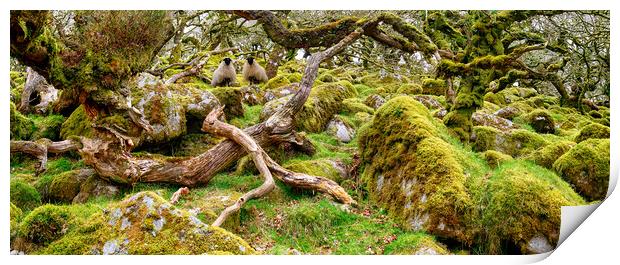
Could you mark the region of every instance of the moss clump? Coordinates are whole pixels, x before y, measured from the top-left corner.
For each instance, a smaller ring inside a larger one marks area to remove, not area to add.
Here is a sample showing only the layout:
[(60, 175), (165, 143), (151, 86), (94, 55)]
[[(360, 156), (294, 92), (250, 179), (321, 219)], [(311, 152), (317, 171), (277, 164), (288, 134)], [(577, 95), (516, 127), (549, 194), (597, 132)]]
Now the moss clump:
[(339, 183), (347, 176), (346, 170), (341, 162), (336, 161), (329, 159), (319, 159), (317, 160), (311, 160), (295, 162), (285, 166), (288, 169), (295, 172), (304, 173), (310, 175), (319, 176), (327, 178), (335, 181)]
[(94, 133), (94, 130), (91, 125), (92, 121), (85, 111), (84, 105), (80, 105), (79, 107), (75, 109), (72, 113), (61, 126), (60, 135), (62, 139), (67, 139), (71, 136), (77, 136), (92, 137)]
[(588, 139), (595, 139), (600, 138), (604, 139), (610, 137), (610, 128), (607, 126), (602, 125), (598, 123), (592, 123), (582, 128), (578, 135), (575, 138), (575, 142), (578, 143)]
[(498, 254), (503, 252), (502, 245), (509, 243), (518, 247), (521, 253), (538, 253), (553, 250), (557, 244), (560, 226), (562, 206), (579, 205), (585, 203), (568, 185), (552, 172), (540, 167), (519, 160), (515, 160), (500, 165), (492, 174), (488, 181), (486, 191), (482, 194), (484, 206), (480, 221), (483, 240), (479, 241), (483, 250), (490, 254)]
[(329, 73), (323, 73), (316, 79), (325, 83), (337, 82), (338, 81), (336, 77)]
[(290, 82), (286, 75), (279, 75), (271, 79), (263, 86), (263, 90), (275, 89), (284, 86), (291, 84), (291, 80)]
[(372, 118), (372, 115), (365, 112), (357, 112), (353, 117), (352, 121), (355, 126), (359, 128), (360, 127), (364, 124), (370, 122)]
[(331, 118), (341, 110), (343, 104), (342, 103), (345, 99), (357, 96), (357, 94), (351, 83), (347, 81), (339, 81), (341, 82), (329, 83), (312, 88), (312, 90), (306, 102), (301, 110), (295, 120), (297, 127), (304, 131), (315, 132), (322, 132)]
[(513, 158), (509, 155), (493, 150), (488, 150), (482, 153), (483, 158), (487, 161), (488, 165), (494, 168), (498, 166), (502, 163), (504, 162), (513, 160)]
[(399, 87), (396, 92), (402, 94), (413, 95), (417, 94), (421, 94), (423, 91), (422, 87), (419, 84), (409, 83), (408, 84), (404, 84)]
[(343, 106), (342, 107), (342, 111), (346, 113), (349, 113), (354, 114), (359, 112), (363, 112), (371, 114), (374, 114), (374, 109), (364, 104), (361, 99), (357, 98), (349, 98), (342, 101)]
[(534, 110), (526, 115), (525, 118), (535, 131), (539, 133), (555, 133), (555, 122), (553, 118), (549, 112), (545, 110)]
[(302, 74), (298, 73), (290, 73), (292, 74), (288, 74), (286, 77), (290, 83), (296, 83), (301, 82), (302, 78)]
[(240, 88), (230, 87), (218, 87), (210, 90), (217, 99), (219, 100), (220, 104), (225, 105), (224, 111), (227, 118), (242, 116), (244, 115), (244, 111), (242, 103), (242, 94)]
[(21, 209), (11, 202), (10, 205), (10, 236), (11, 240), (17, 235), (19, 227), (18, 226), (23, 216), (23, 212)]
[(434, 124), (428, 109), (415, 100), (407, 96), (400, 96), (392, 99), (378, 109), (371, 123), (359, 130), (359, 143), (361, 154), (361, 162), (364, 168), (362, 175), (372, 199), (387, 210), (397, 220), (412, 230), (425, 230), (435, 235), (456, 239), (463, 242), (470, 242), (462, 226), (463, 217), (471, 202), (464, 185), (465, 179), (463, 169), (457, 160), (455, 148), (437, 136), (441, 133)]
[(54, 176), (51, 182), (48, 187), (46, 196), (45, 197), (53, 201), (71, 203), (74, 197), (80, 192), (80, 188), (81, 184), (87, 177), (82, 174), (82, 170), (72, 170)]
[(354, 87), (360, 97), (365, 97), (371, 94), (375, 93), (376, 89), (372, 87), (362, 84), (355, 84)]
[(561, 156), (572, 148), (576, 143), (569, 141), (562, 141), (553, 143), (543, 147), (537, 150), (525, 158), (533, 161), (537, 164), (548, 169), (552, 169), (555, 161)]
[(586, 198), (590, 200), (602, 200), (606, 197), (609, 182), (610, 170), (610, 139), (588, 139), (579, 143), (563, 155), (558, 158), (553, 165), (553, 168), (567, 181), (575, 186), (576, 190)]
[(435, 79), (427, 78), (422, 80), (422, 93), (425, 94), (435, 95), (439, 96), (441, 95), (445, 95), (446, 89), (447, 89), (445, 80), (441, 79)]
[(12, 179), (10, 182), (10, 199), (11, 203), (22, 209), (26, 210), (30, 210), (36, 207), (41, 204), (41, 197), (37, 190), (25, 181), (18, 179)]
[(34, 122), (26, 117), (16, 110), (16, 107), (11, 101), (10, 106), (10, 139), (15, 140), (30, 140), (32, 135), (35, 131), (36, 127)]
[(412, 234), (405, 234), (400, 236), (395, 240), (386, 246), (383, 254), (392, 255), (444, 255), (449, 254), (449, 251), (443, 246), (435, 241), (434, 237), (421, 233), (416, 233)]
[(30, 242), (40, 245), (46, 245), (59, 238), (66, 233), (69, 223), (71, 217), (69, 212), (63, 207), (49, 204), (46, 204), (35, 209), (25, 217), (20, 225), (20, 230), (24, 237)]
[(38, 116), (31, 116), (31, 118), (35, 123), (35, 127), (36, 129), (31, 139), (36, 139), (45, 138), (49, 139), (53, 141), (57, 141), (60, 140), (60, 133), (62, 125), (66, 119), (61, 115), (50, 115), (42, 117)]

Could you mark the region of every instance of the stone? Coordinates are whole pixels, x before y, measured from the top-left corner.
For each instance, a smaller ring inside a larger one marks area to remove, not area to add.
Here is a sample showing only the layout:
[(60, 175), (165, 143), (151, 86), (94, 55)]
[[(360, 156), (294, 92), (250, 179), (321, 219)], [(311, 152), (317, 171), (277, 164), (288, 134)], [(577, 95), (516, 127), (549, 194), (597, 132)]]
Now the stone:
[(355, 130), (349, 125), (344, 121), (340, 118), (336, 117), (328, 122), (326, 130), (327, 134), (334, 136), (335, 138), (344, 143), (348, 143), (354, 138), (355, 134)]

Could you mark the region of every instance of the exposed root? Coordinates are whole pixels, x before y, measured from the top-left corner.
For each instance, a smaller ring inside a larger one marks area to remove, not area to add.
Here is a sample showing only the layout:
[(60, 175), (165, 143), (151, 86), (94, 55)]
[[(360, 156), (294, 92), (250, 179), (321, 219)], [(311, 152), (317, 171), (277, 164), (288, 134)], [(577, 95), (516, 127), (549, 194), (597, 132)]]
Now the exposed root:
[(190, 194), (189, 193), (190, 191), (188, 187), (181, 187), (183, 188), (179, 188), (172, 196), (170, 200), (171, 205), (172, 204), (176, 204), (182, 195)]
[(53, 142), (48, 139), (44, 138), (38, 140), (34, 142), (30, 141), (10, 141), (10, 152), (13, 153), (19, 152), (28, 154), (36, 157), (39, 161), (35, 174), (38, 175), (42, 173), (46, 170), (46, 165), (47, 161), (48, 153), (59, 153), (66, 152), (74, 150), (78, 150), (81, 146), (81, 144), (74, 140), (66, 140), (57, 142)]

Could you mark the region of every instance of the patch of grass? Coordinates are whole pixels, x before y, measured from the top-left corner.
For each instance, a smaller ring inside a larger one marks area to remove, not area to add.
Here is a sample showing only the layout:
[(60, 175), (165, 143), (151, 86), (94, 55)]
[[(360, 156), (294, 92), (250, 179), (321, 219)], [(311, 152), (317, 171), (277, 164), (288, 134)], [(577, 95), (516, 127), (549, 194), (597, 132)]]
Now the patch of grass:
[(245, 128), (256, 124), (259, 123), (259, 119), (261, 111), (262, 111), (263, 107), (262, 105), (257, 105), (251, 106), (244, 104), (243, 103), (244, 115), (242, 116), (231, 119), (230, 124), (231, 124), (240, 128)]

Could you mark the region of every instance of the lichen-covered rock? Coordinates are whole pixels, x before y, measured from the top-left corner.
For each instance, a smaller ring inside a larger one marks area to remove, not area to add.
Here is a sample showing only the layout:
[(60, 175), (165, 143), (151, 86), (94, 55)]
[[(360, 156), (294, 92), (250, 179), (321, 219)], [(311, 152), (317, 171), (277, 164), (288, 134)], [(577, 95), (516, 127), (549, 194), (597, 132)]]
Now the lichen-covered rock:
[(444, 106), (440, 101), (435, 98), (437, 98), (436, 96), (426, 95), (414, 95), (413, 98), (420, 102), (430, 110), (439, 109), (444, 108)]
[(26, 216), (24, 218), (20, 225), (20, 231), (28, 241), (40, 245), (46, 245), (59, 238), (67, 232), (70, 219), (70, 214), (64, 207), (48, 204), (46, 204), (35, 209)]
[(288, 85), (291, 83), (287, 77), (288, 76), (283, 75), (279, 75), (269, 80), (263, 87), (264, 90), (275, 89), (284, 86)]
[(12, 179), (10, 182), (10, 202), (20, 208), (26, 210), (30, 210), (41, 204), (41, 196), (37, 190), (25, 181), (18, 179)]
[(515, 160), (501, 165), (490, 177), (480, 200), (485, 202), (480, 220), (480, 224), (483, 231), (483, 239), (479, 242), (486, 253), (493, 254), (502, 253), (502, 246), (509, 244), (516, 246), (521, 252), (530, 254), (546, 252), (554, 249), (558, 242), (561, 218), (561, 206), (568, 206), (581, 205), (585, 202), (564, 182), (553, 172)]
[(326, 130), (326, 133), (333, 136), (341, 142), (346, 143), (351, 141), (355, 135), (355, 130), (352, 126), (342, 119), (337, 116), (336, 115), (333, 119), (328, 122)]
[(10, 106), (10, 139), (15, 140), (30, 140), (31, 137), (35, 130), (35, 126), (34, 122), (23, 115), (18, 111), (17, 111), (15, 106), (11, 101)]
[(592, 123), (582, 128), (578, 135), (575, 138), (575, 142), (578, 143), (588, 139), (605, 139), (610, 137), (610, 128), (607, 126), (602, 125), (598, 123)]
[(472, 122), (474, 126), (488, 126), (504, 131), (506, 131), (519, 128), (512, 121), (496, 116), (492, 114), (488, 114), (479, 112), (475, 112), (472, 116)]
[(361, 162), (364, 168), (362, 175), (372, 199), (387, 210), (396, 219), (412, 230), (424, 230), (435, 235), (454, 239), (464, 242), (470, 242), (462, 222), (466, 210), (472, 203), (465, 189), (465, 177), (462, 166), (457, 162), (456, 153), (452, 146), (439, 137), (439, 132), (427, 108), (412, 98), (405, 96), (400, 96), (392, 99), (378, 109), (371, 123), (359, 131), (359, 143), (361, 155)]
[(373, 108), (373, 109), (377, 109), (382, 106), (385, 102), (385, 99), (379, 95), (375, 94), (371, 94), (365, 99), (364, 104)]
[(285, 167), (290, 170), (296, 172), (303, 173), (311, 175), (324, 177), (335, 181), (340, 182), (344, 180), (349, 178), (349, 173), (346, 166), (343, 162), (339, 160), (329, 159), (317, 159), (315, 160), (311, 160), (295, 162), (287, 165)]
[(496, 111), (494, 114), (495, 115), (502, 118), (506, 119), (511, 120), (521, 114), (521, 111), (515, 107), (513, 106), (507, 106)]
[(604, 199), (607, 193), (610, 173), (610, 139), (589, 139), (579, 143), (557, 159), (552, 167), (568, 182), (575, 186), (576, 190), (586, 198), (592, 201)]
[(533, 132), (522, 129), (518, 129), (508, 132), (504, 132), (492, 127), (486, 126), (475, 126), (473, 130), (474, 134), (473, 149), (478, 152), (482, 152), (488, 150), (495, 150), (514, 157), (519, 157), (528, 155), (541, 147), (550, 144), (543, 137)]
[(320, 132), (324, 130), (327, 124), (335, 114), (339, 113), (342, 108), (342, 103), (345, 99), (357, 96), (357, 93), (350, 82), (346, 81), (339, 81), (341, 82), (327, 83), (313, 88), (304, 105), (295, 118), (296, 127), (302, 131), (315, 132)]
[(111, 205), (102, 213), (97, 213), (88, 220), (88, 222), (73, 230), (40, 251), (41, 254), (182, 254), (204, 254), (216, 251), (225, 251), (234, 254), (253, 254), (254, 250), (241, 238), (223, 229), (205, 224), (195, 216), (184, 210), (177, 208), (158, 195), (153, 192), (148, 191), (135, 194), (116, 204)]
[(117, 195), (120, 191), (118, 187), (107, 181), (102, 179), (95, 174), (89, 176), (86, 180), (82, 182), (79, 189), (79, 193), (72, 199), (72, 203), (84, 203), (93, 198), (97, 198), (104, 197), (111, 198)]
[(84, 181), (95, 174), (94, 170), (90, 169), (80, 169), (64, 172), (55, 176), (54, 176), (46, 192), (43, 196), (43, 199), (52, 201), (59, 202), (71, 203), (81, 190), (81, 186)]
[(354, 114), (359, 112), (363, 112), (371, 114), (374, 114), (374, 109), (364, 104), (361, 99), (357, 98), (348, 98), (343, 101), (343, 106), (342, 110), (346, 113), (350, 113)]
[(537, 150), (525, 158), (533, 161), (537, 164), (546, 168), (552, 169), (554, 163), (557, 159), (568, 151), (575, 146), (575, 143), (570, 141), (560, 141), (548, 145), (541, 148)]
[(417, 233), (415, 234), (408, 234), (402, 235), (392, 242), (385, 247), (384, 254), (389, 255), (443, 255), (450, 254), (446, 247), (437, 242), (433, 237), (422, 233)]
[(422, 81), (422, 93), (425, 94), (440, 96), (441, 95), (445, 95), (445, 94), (447, 87), (445, 80), (441, 79), (433, 79), (427, 78)]
[(267, 119), (284, 106), (293, 96), (293, 95), (283, 97), (272, 100), (266, 103), (261, 111), (259, 118), (261, 122)]
[(224, 112), (227, 118), (230, 118), (238, 116), (243, 116), (244, 113), (242, 103), (242, 99), (243, 95), (240, 88), (236, 87), (217, 87), (210, 90), (220, 103), (220, 104), (225, 105)]
[[(205, 195), (201, 196), (197, 194), (191, 193), (183, 197), (184, 199), (182, 206), (185, 210), (186, 208), (190, 214), (198, 216), (205, 223), (209, 224), (215, 221), (222, 211), (229, 206), (234, 204), (243, 194), (239, 192), (227, 190), (215, 190), (209, 192)], [(239, 228), (241, 222), (239, 210), (229, 216), (221, 227), (230, 231), (234, 231)]]
[(555, 122), (553, 118), (548, 111), (544, 110), (536, 110), (526, 114), (525, 118), (535, 131), (539, 133), (555, 133)]
[(488, 150), (482, 153), (483, 158), (487, 161), (487, 164), (493, 168), (497, 167), (498, 166), (502, 163), (504, 162), (513, 160), (513, 158), (509, 155), (493, 150)]
[(292, 83), (294, 84), (287, 85), (272, 89), (264, 91), (263, 95), (264, 101), (268, 102), (273, 100), (279, 98), (294, 94), (300, 89), (300, 87), (298, 83)]

